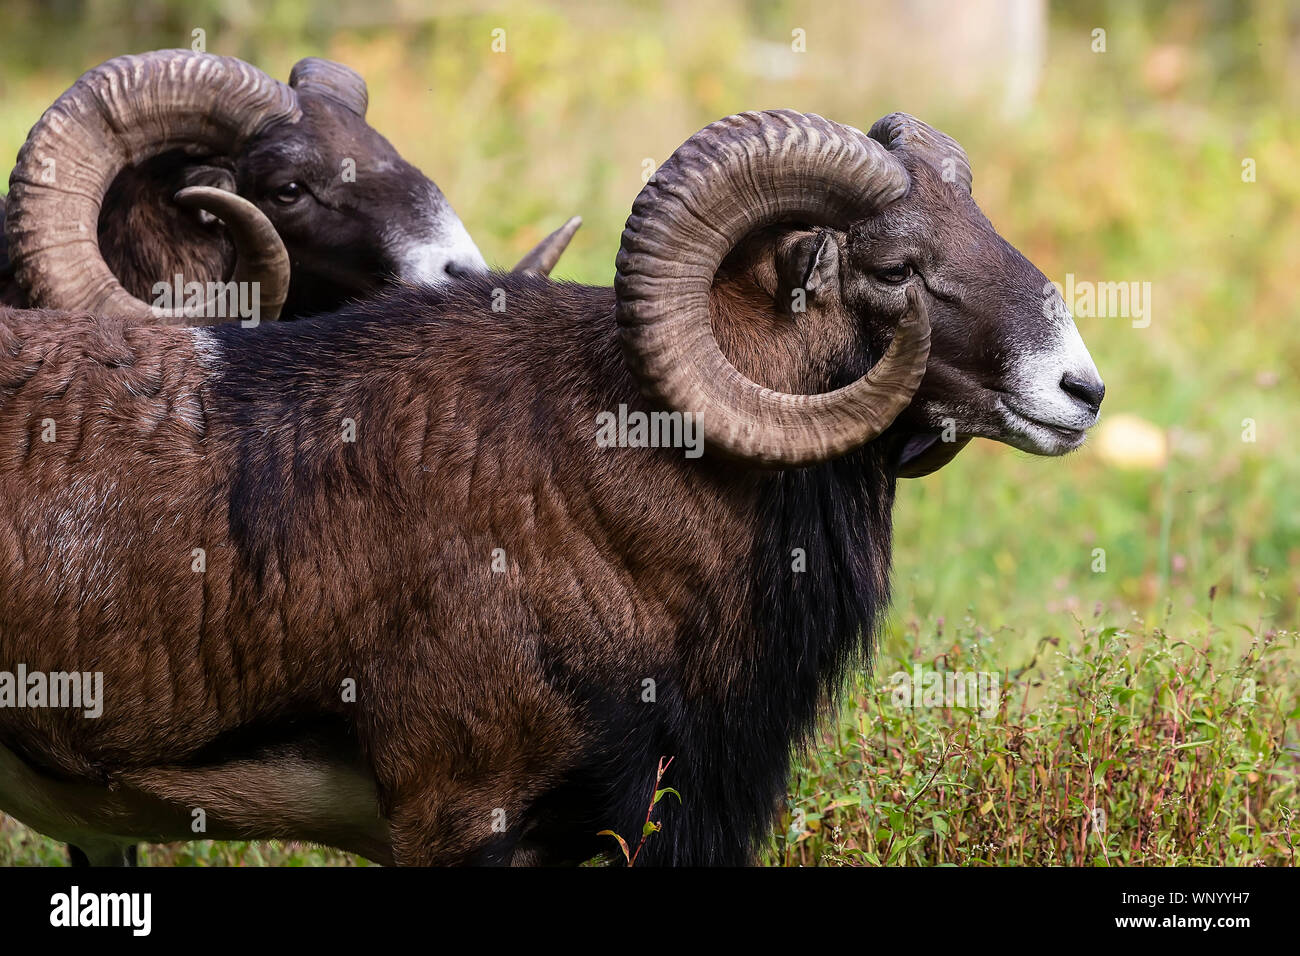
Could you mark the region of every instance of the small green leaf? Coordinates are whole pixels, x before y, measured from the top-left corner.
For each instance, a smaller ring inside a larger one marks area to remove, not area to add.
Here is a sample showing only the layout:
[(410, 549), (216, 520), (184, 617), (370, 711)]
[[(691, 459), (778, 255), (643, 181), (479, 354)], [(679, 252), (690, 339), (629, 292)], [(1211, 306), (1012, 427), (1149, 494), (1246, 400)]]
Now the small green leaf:
[(606, 829), (607, 830), (598, 831), (597, 835), (607, 835), (616, 839), (619, 844), (625, 858), (630, 866), (630, 857), (628, 845), (623, 838), (613, 831)]
[(1120, 761), (1112, 759), (1108, 759), (1101, 762), (1097, 767), (1093, 775), (1093, 785), (1098, 786), (1103, 780), (1108, 769), (1112, 766), (1118, 765)]

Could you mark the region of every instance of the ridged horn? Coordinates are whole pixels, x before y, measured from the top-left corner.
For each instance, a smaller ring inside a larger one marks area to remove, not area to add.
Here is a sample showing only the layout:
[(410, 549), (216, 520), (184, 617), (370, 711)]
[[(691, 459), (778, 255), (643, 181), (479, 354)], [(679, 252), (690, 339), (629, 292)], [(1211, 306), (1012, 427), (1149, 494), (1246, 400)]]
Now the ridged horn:
[(366, 84), (360, 74), (345, 65), (332, 61), (309, 56), (297, 62), (290, 72), (289, 86), (301, 92), (308, 92), (327, 97), (363, 118), (368, 108), (368, 92)]
[(886, 115), (873, 124), (868, 134), (892, 151), (901, 149), (919, 156), (938, 169), (945, 180), (959, 185), (969, 194), (972, 189), (973, 177), (968, 157), (964, 150), (954, 139), (906, 113), (897, 112)]
[(626, 361), (646, 396), (674, 411), (697, 413), (707, 446), (746, 462), (772, 467), (804, 466), (835, 458), (878, 436), (909, 403), (924, 374), (929, 348), (929, 324), (923, 301), (913, 287), (908, 289), (906, 311), (883, 358), (860, 379), (831, 393), (806, 395), (784, 393), (765, 388), (743, 376), (723, 355), (711, 331), (709, 293), (718, 265), (735, 244), (754, 229), (773, 223), (791, 222), (842, 227), (903, 196), (910, 184), (905, 168), (882, 145), (859, 131), (810, 114), (778, 110), (737, 114), (707, 126), (684, 143), (651, 178), (634, 203), (617, 258), (616, 315)]
[[(288, 293), (291, 268), (289, 255), (273, 225), (257, 207), (239, 195), (217, 188), (196, 186), (179, 190), (173, 198), (182, 206), (205, 210), (224, 222), (231, 233), (237, 253), (235, 270), (230, 282), (257, 285), (259, 306), (257, 318), (261, 321), (274, 321), (278, 318)], [(221, 322), (215, 302), (203, 308), (201, 315), (191, 318), (154, 307), (154, 314), (175, 324), (203, 325)]]

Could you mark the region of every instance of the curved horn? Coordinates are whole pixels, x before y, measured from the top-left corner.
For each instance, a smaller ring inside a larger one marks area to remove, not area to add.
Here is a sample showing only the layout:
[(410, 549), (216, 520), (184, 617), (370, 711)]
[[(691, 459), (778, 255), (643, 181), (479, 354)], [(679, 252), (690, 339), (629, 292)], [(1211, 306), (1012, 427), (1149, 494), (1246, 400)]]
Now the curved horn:
[(114, 58), (89, 71), (51, 105), (30, 132), (11, 175), (6, 234), (17, 277), (32, 302), (44, 307), (157, 319), (158, 312), (126, 291), (105, 263), (97, 242), (98, 215), (105, 194), (120, 170), (168, 150), (185, 147), (226, 154), (240, 150), (245, 142), (273, 122), (296, 121), (301, 115), (293, 90), (238, 59), (182, 50), (169, 50)]
[(301, 92), (307, 92), (327, 97), (364, 118), (368, 105), (368, 91), (364, 79), (355, 71), (343, 64), (315, 57), (308, 57), (297, 62), (291, 70), (289, 86)]
[(959, 183), (967, 193), (971, 193), (973, 177), (968, 158), (964, 150), (954, 139), (906, 113), (896, 112), (881, 118), (870, 128), (868, 135), (892, 151), (900, 149), (913, 153), (923, 158), (940, 171), (945, 181)]
[(738, 114), (709, 125), (685, 142), (652, 177), (633, 205), (616, 263), (616, 315), (626, 359), (646, 395), (673, 410), (699, 413), (709, 445), (739, 459), (768, 466), (803, 466), (835, 458), (879, 435), (909, 403), (924, 374), (929, 346), (929, 320), (915, 287), (907, 289), (907, 310), (883, 359), (862, 378), (834, 392), (811, 395), (788, 394), (764, 388), (742, 375), (723, 355), (711, 331), (709, 290), (721, 260), (743, 236), (759, 226), (786, 221), (842, 226), (900, 197), (910, 185), (906, 170), (880, 144), (856, 130), (810, 114), (781, 110)]
[(512, 271), (518, 273), (529, 273), (547, 277), (558, 261), (582, 223), (581, 217), (576, 216), (571, 218), (561, 227), (550, 234), (540, 242), (516, 264)]
[[(247, 283), (258, 287), (259, 320), (272, 321), (277, 320), (287, 296), (291, 271), (289, 255), (273, 225), (257, 207), (242, 197), (218, 188), (197, 186), (179, 190), (173, 198), (181, 205), (205, 210), (223, 221), (231, 233), (237, 254), (236, 266), (231, 281), (235, 283)], [(211, 324), (219, 311), (212, 302), (195, 321), (189, 321), (184, 324)], [(170, 312), (154, 307), (154, 314), (167, 319), (181, 318), (178, 309)]]

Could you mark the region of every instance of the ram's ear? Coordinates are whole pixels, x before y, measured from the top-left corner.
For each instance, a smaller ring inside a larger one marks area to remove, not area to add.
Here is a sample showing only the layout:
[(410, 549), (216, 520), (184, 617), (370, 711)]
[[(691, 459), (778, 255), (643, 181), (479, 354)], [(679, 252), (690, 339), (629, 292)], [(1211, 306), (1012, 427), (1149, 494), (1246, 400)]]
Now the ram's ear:
[[(179, 184), (174, 191), (177, 192), (185, 188), (199, 186), (221, 189), (233, 193), (238, 191), (233, 173), (224, 167), (214, 165), (196, 164), (185, 166), (181, 172)], [(204, 225), (211, 225), (217, 222), (216, 217), (206, 210), (197, 208), (189, 211)]]
[(825, 229), (797, 231), (784, 236), (777, 246), (776, 265), (783, 299), (789, 303), (789, 311), (793, 313), (803, 312), (807, 305), (831, 295), (839, 296), (839, 281), (840, 242), (833, 230)]
[(221, 166), (205, 164), (191, 164), (185, 166), (181, 172), (180, 177), (181, 182), (177, 189), (198, 186), (217, 188), (232, 192), (236, 191), (235, 178), (233, 172)]

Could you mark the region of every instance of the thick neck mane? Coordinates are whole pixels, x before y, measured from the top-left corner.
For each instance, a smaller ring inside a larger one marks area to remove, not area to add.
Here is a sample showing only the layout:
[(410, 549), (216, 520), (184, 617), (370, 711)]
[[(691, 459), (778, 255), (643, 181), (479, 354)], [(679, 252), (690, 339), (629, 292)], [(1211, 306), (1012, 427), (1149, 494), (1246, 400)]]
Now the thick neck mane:
[[(750, 673), (733, 685), (734, 693), (716, 700), (711, 710), (696, 710), (675, 734), (676, 776), (664, 782), (679, 789), (689, 806), (692, 787), (709, 786), (708, 805), (727, 808), (729, 820), (708, 820), (667, 807), (658, 845), (648, 847), (650, 861), (673, 862), (681, 848), (711, 846), (715, 863), (741, 863), (724, 855), (731, 842), (721, 839), (727, 830), (747, 832), (752, 853), (770, 831), (772, 809), (785, 795), (792, 754), (809, 742), (819, 717), (841, 689), (849, 667), (869, 662), (876, 627), (888, 604), (893, 478), (883, 478), (882, 464), (865, 450), (828, 465), (766, 476), (756, 511), (757, 533), (748, 560), (747, 594), (751, 632), (743, 642), (752, 653), (744, 662)], [(733, 641), (735, 636), (700, 632), (684, 640), (710, 649)], [(716, 754), (727, 754), (728, 773), (708, 769), (697, 779), (692, 767)]]

